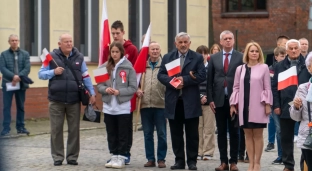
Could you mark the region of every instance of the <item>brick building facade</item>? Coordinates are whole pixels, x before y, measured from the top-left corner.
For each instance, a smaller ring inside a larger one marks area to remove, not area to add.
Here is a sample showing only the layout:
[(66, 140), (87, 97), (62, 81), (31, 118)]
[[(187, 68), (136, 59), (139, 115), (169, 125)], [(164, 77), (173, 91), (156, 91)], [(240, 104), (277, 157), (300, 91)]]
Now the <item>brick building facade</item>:
[[(224, 30), (231, 30), (235, 35), (237, 29), (237, 49), (240, 50), (251, 40), (258, 42), (263, 49), (264, 53), (268, 53), (272, 52), (276, 45), (276, 37), (280, 35), (288, 35), (290, 38), (299, 39), (303, 37), (307, 38), (310, 42), (310, 46), (309, 51), (311, 51), (312, 39), (312, 31), (308, 30), (309, 8), (310, 2), (307, 0), (284, 0), (284, 1), (268, 0), (212, 0), (212, 4), (211, 9), (214, 34), (214, 41), (219, 43), (219, 35)], [(245, 2), (250, 2), (253, 1), (252, 5)]]

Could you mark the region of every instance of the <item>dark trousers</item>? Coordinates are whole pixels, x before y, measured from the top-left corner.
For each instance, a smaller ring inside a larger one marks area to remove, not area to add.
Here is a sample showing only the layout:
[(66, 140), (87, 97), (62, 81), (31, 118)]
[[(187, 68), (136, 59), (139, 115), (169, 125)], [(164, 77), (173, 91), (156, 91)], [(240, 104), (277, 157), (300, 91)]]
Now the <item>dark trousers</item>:
[(128, 140), (127, 151), (127, 155), (131, 156), (130, 155), (130, 151), (132, 146), (133, 140), (133, 112), (130, 113), (130, 118), (128, 130)]
[[(239, 131), (239, 150), (238, 154), (239, 153), (238, 155), (244, 157), (245, 155), (245, 147), (246, 149), (245, 140), (245, 136), (243, 128), (240, 128)], [(247, 156), (247, 151), (246, 154)]]
[(68, 128), (68, 133), (66, 153), (66, 161), (75, 160), (75, 162), (78, 158), (80, 149), (80, 114), (81, 108), (80, 103), (70, 104), (61, 103), (50, 101), (49, 104), (50, 123), (51, 131), (51, 151), (52, 157), (54, 161), (64, 161), (64, 138), (63, 134), (64, 120), (66, 117)]
[(130, 120), (131, 122), (130, 116), (131, 118), (130, 114), (114, 115), (112, 115), (104, 113), (104, 121), (106, 125), (107, 135), (108, 144), (110, 152), (114, 155), (121, 155), (126, 156), (128, 148), (128, 141), (129, 135), (128, 126), (124, 126), (129, 124)]
[(197, 163), (197, 159), (199, 140), (198, 128), (199, 122), (199, 117), (189, 119), (185, 119), (183, 100), (178, 100), (175, 111), (175, 118), (173, 119), (169, 119), (170, 131), (171, 135), (172, 145), (173, 151), (175, 155), (175, 163), (183, 165), (185, 165), (184, 139), (184, 134), (183, 127), (185, 128), (186, 142), (186, 147), (187, 163), (188, 165)]
[(294, 145), (293, 141), (294, 137), (294, 127), (296, 122), (294, 120), (285, 118), (280, 118), (281, 139), (281, 145), (282, 149), (286, 149), (288, 150), (283, 150), (282, 155), (282, 160), (285, 166), (285, 168), (287, 168), (291, 170), (293, 170), (295, 164), (293, 152), (294, 150)]
[(3, 129), (10, 130), (11, 116), (11, 110), (13, 95), (15, 95), (16, 107), (17, 114), (16, 115), (16, 129), (24, 128), (25, 124), (24, 123), (24, 117), (25, 113), (24, 110), (25, 94), (26, 90), (22, 90), (8, 91), (7, 92), (5, 88), (2, 89), (3, 93)]
[(302, 153), (305, 161), (308, 167), (308, 171), (312, 171), (312, 150), (306, 149), (302, 149)]
[[(239, 127), (234, 127), (234, 123), (231, 120), (230, 112), (229, 99), (226, 97), (224, 101), (224, 105), (222, 107), (218, 107), (214, 110), (216, 110), (216, 115), (215, 113), (218, 131), (218, 135), (217, 139), (219, 150), (221, 163), (227, 163), (225, 164), (232, 163), (237, 163), (238, 158), (238, 144), (239, 138), (238, 131)], [(228, 146), (227, 142), (227, 130), (229, 130), (230, 138), (230, 160), (228, 160), (227, 149)]]

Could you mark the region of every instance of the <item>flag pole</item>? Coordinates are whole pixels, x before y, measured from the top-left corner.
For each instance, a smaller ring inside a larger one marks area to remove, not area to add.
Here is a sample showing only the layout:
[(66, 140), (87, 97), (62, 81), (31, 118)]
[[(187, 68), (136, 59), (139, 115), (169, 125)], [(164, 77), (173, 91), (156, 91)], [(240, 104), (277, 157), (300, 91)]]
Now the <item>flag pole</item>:
[(54, 59), (53, 57), (52, 59), (54, 63), (55, 63), (57, 67), (59, 67), (55, 60)]
[[(139, 98), (138, 103), (138, 107), (136, 112), (135, 123), (135, 130), (134, 128), (135, 132), (137, 131), (138, 121), (139, 113), (140, 115), (141, 101), (142, 97), (137, 97)], [(141, 80), (143, 80), (141, 84), (141, 90), (143, 91), (144, 86), (145, 72), (143, 72), (142, 75)]]

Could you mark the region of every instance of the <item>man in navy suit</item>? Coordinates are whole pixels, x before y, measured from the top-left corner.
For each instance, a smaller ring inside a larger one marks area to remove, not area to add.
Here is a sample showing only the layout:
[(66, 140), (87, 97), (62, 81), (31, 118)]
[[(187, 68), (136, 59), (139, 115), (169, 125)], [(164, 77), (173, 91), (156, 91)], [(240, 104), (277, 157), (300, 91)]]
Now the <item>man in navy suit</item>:
[[(199, 138), (198, 131), (199, 117), (202, 113), (201, 106), (199, 88), (199, 84), (205, 80), (206, 76), (205, 68), (202, 55), (199, 54), (189, 49), (191, 43), (189, 34), (181, 32), (175, 36), (175, 44), (177, 49), (165, 55), (164, 56), (158, 74), (158, 80), (166, 86), (165, 99), (165, 115), (169, 121), (173, 151), (175, 155), (175, 164), (171, 166), (171, 170), (181, 169), (185, 169), (185, 161), (184, 142), (183, 133), (184, 135), (183, 127), (185, 127), (186, 141), (187, 164), (190, 170), (197, 170), (196, 163), (197, 163), (198, 145)], [(166, 69), (165, 64), (169, 63), (178, 58), (180, 59), (181, 72), (176, 75), (169, 77)], [(181, 80), (181, 84), (176, 88), (169, 83), (174, 76)]]
[[(238, 66), (243, 64), (242, 57), (243, 59), (243, 54), (233, 49), (234, 43), (234, 36), (231, 31), (225, 30), (220, 35), (220, 43), (222, 46), (223, 50), (211, 56), (208, 66), (207, 88), (208, 92), (208, 102), (212, 110), (215, 114), (218, 131), (218, 135), (217, 139), (220, 155), (221, 165), (214, 170), (217, 171), (223, 171), (225, 170), (238, 171), (237, 165), (238, 155), (238, 128), (234, 126), (235, 124), (231, 121), (229, 99), (233, 90), (233, 86), (236, 68)], [(227, 130), (229, 130), (230, 138), (230, 159), (228, 159), (227, 142)], [(229, 163), (231, 164), (229, 168)]]

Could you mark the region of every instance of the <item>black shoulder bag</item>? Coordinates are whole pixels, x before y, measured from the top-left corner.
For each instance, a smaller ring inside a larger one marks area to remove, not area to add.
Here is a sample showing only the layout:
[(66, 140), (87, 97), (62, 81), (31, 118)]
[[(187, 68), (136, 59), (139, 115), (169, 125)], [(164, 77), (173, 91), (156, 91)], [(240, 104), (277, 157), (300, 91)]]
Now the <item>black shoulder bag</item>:
[[(311, 150), (312, 150), (312, 127), (309, 126), (309, 133), (304, 143), (303, 142), (303, 146)], [(309, 123), (311, 123), (311, 115), (310, 111), (311, 112), (310, 108), (310, 104), (307, 100), (308, 109)]]
[(83, 83), (79, 83), (78, 79), (71, 65), (67, 59), (64, 60), (67, 65), (71, 71), (73, 75), (78, 86), (78, 91), (81, 103), (83, 104), (81, 105), (87, 106), (89, 103), (89, 98), (90, 98), (88, 90), (86, 89)]

